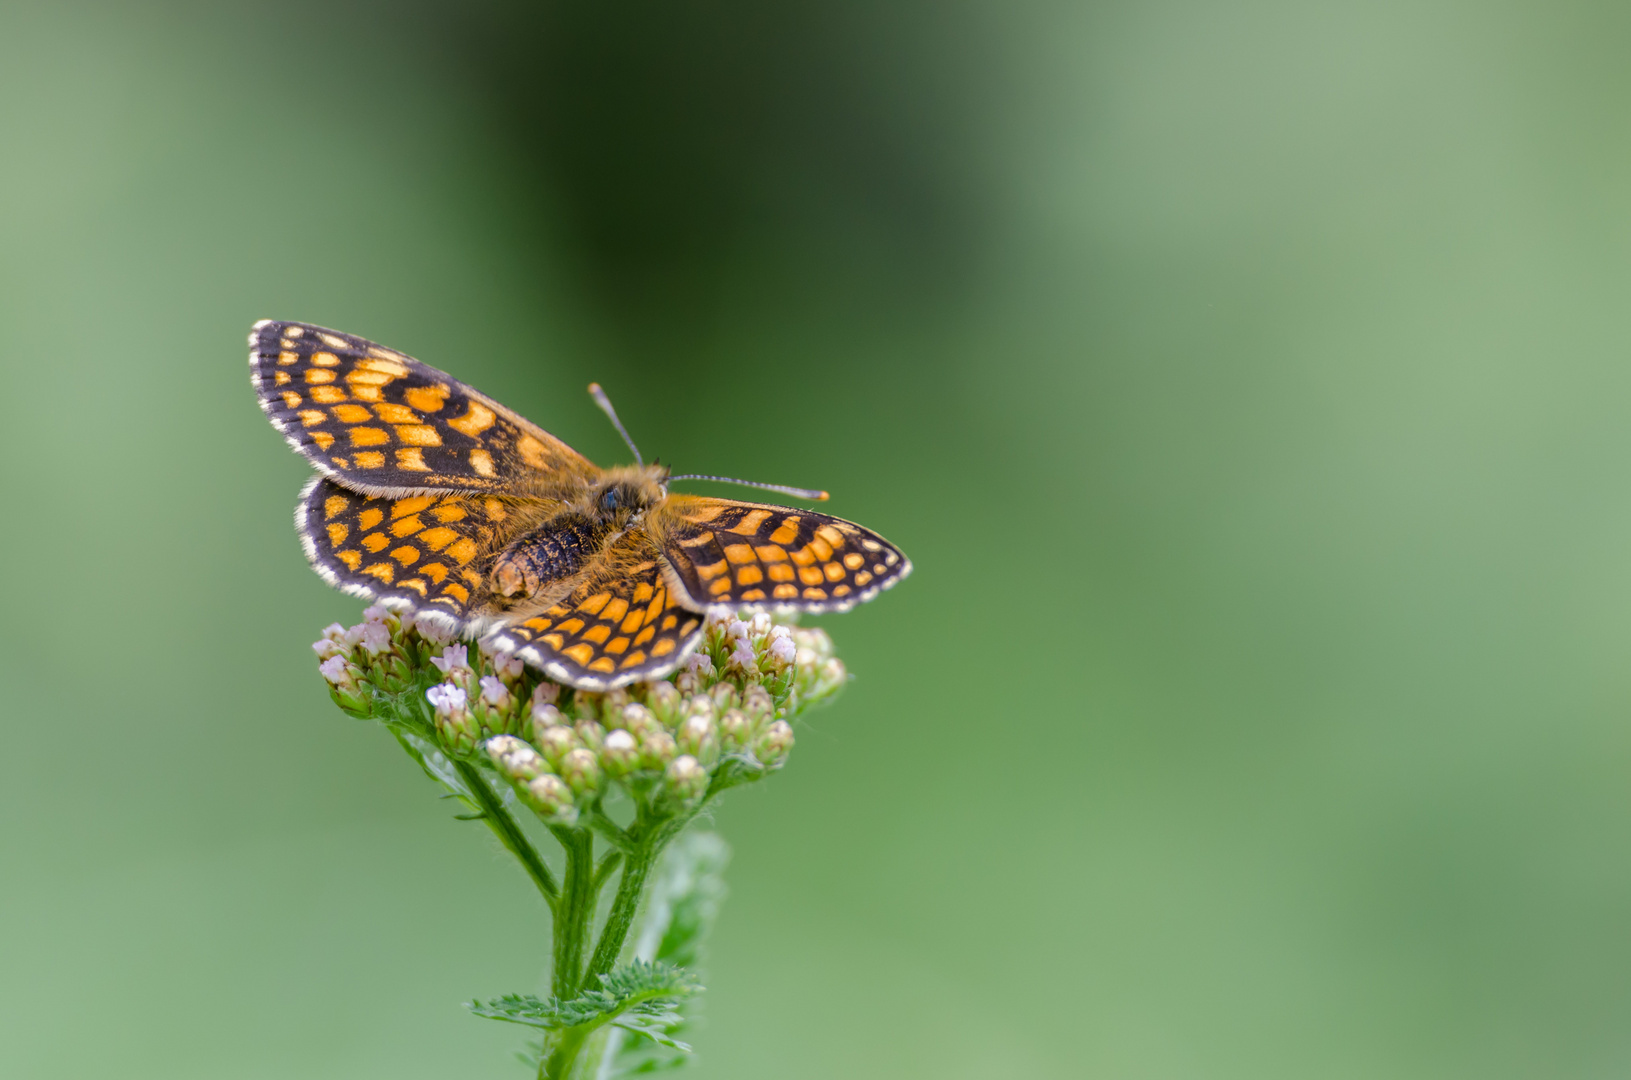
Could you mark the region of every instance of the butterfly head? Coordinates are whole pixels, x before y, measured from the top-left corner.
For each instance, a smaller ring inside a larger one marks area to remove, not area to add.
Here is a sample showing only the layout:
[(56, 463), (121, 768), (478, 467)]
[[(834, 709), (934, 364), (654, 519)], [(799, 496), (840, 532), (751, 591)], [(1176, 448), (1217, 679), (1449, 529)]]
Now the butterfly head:
[(666, 483), (669, 471), (666, 466), (654, 464), (609, 468), (589, 493), (590, 502), (589, 515), (600, 522), (620, 528), (626, 527), (667, 497)]

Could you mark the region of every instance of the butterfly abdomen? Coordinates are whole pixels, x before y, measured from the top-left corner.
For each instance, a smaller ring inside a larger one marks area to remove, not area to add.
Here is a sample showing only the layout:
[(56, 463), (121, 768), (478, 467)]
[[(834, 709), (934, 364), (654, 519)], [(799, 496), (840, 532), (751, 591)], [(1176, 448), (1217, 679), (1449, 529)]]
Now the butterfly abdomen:
[(602, 544), (606, 527), (600, 523), (574, 514), (557, 518), (512, 542), (499, 556), (493, 567), (493, 579), (499, 594), (511, 601), (535, 596), (552, 584), (563, 581), (576, 575)]

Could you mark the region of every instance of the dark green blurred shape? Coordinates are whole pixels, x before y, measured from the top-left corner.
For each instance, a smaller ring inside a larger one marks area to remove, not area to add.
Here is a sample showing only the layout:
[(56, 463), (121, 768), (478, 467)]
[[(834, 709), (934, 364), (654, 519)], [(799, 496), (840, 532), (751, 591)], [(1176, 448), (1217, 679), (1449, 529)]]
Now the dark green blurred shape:
[(257, 316), (308, 318), (404, 348), (514, 405), (601, 462), (621, 452), (581, 387), (600, 378), (645, 450), (681, 467), (831, 488), (836, 511), (899, 541), (919, 567), (902, 589), (829, 625), (858, 680), (806, 729), (789, 773), (727, 802), (717, 824), (736, 847), (699, 1046), (705, 1075), (752, 1077), (1612, 1077), (1631, 1072), (1631, 739), (1628, 735), (1631, 184), (1627, 11), (1593, 4), (609, 5), (483, 6), (73, 5), (0, 6), (0, 370), (4, 375), (5, 755), (0, 770), (0, 1076), (169, 1078), (517, 1076), (510, 1034), (466, 1017), (460, 1000), (534, 988), (547, 950), (539, 905), (486, 838), (451, 817), (389, 739), (329, 706), (304, 643), (357, 608), (305, 569), (288, 520), (304, 468), (253, 408), (242, 337)]

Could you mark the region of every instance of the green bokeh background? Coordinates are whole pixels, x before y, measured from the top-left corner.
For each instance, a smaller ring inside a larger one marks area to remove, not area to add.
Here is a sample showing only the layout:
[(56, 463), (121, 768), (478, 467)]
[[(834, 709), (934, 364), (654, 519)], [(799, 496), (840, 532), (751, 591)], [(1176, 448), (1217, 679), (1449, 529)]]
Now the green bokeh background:
[(0, 1076), (212, 1078), (511, 1077), (518, 1032), (467, 1017), (460, 1000), (534, 987), (547, 952), (538, 902), (486, 836), (451, 816), (389, 738), (329, 706), (306, 642), (359, 609), (307, 570), (288, 520), (305, 468), (260, 417), (247, 386), (244, 334), (259, 316), (314, 320), (402, 348), (500, 397), (603, 463), (623, 453), (582, 387), (602, 380), (645, 450), (681, 467), (831, 488), (833, 511), (880, 529), (914, 557), (914, 578), (873, 605), (826, 622), (858, 678), (838, 705), (811, 718), (785, 775), (730, 798), (716, 819), (736, 850), (699, 1042), (701, 1075), (722, 1077), (1601, 1078), (1631, 1075), (1631, 248), (1631, 9), (1611, 3), (877, 3), (87, 4), (0, 0), (0, 596)]

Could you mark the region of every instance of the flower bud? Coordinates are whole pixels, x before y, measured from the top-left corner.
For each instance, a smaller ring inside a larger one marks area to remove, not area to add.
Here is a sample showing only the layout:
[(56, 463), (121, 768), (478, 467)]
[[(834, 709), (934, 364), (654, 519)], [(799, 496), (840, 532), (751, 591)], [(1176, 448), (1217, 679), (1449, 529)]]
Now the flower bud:
[(467, 695), (463, 689), (451, 683), (443, 683), (426, 690), (426, 697), (435, 708), (435, 724), (444, 749), (456, 755), (465, 756), (473, 751), (479, 738), (479, 726), (469, 714)]
[(325, 661), (337, 655), (343, 655), (349, 651), (349, 647), (344, 641), (345, 628), (338, 623), (333, 623), (324, 629), (320, 638), (312, 644), (312, 648), (320, 661)]
[(511, 735), (499, 735), (488, 739), (482, 745), (498, 771), (513, 783), (526, 783), (547, 772), (547, 764), (543, 757), (529, 744)]
[(430, 657), (430, 662), (449, 680), (473, 673), (468, 662), (468, 649), (466, 645), (456, 643), (446, 645), (439, 656)]
[(600, 720), (609, 727), (618, 726), (623, 709), (630, 703), (631, 698), (627, 690), (623, 688), (614, 688), (603, 693), (600, 697)]
[(752, 637), (753, 629), (749, 623), (740, 619), (734, 619), (724, 627), (725, 637), (732, 643), (747, 641)]
[(649, 769), (663, 769), (678, 753), (675, 738), (667, 732), (661, 729), (641, 740), (640, 749), (640, 764)]
[(580, 743), (589, 749), (598, 750), (602, 745), (606, 736), (605, 729), (598, 723), (592, 720), (578, 720), (574, 726), (574, 731)]
[(786, 721), (778, 720), (771, 723), (755, 744), (755, 756), (768, 768), (776, 768), (785, 763), (794, 743), (794, 736), (792, 728)]
[(413, 628), (423, 640), (434, 648), (445, 646), (456, 638), (453, 628), (445, 625), (439, 617), (428, 617), (423, 613), (414, 615)]
[(531, 708), (528, 727), (534, 736), (534, 743), (538, 742), (537, 735), (550, 727), (566, 725), (570, 723), (553, 704), (539, 704), (535, 700)]
[(639, 739), (643, 739), (651, 735), (664, 730), (663, 726), (646, 706), (638, 704), (627, 704), (615, 719), (609, 718), (610, 722), (629, 731)]
[(716, 716), (719, 710), (712, 695), (698, 693), (686, 699), (682, 714), (686, 716), (691, 715), (706, 715), (710, 717)]
[(541, 729), (535, 729), (534, 742), (544, 757), (553, 765), (558, 765), (564, 756), (579, 746), (579, 742), (573, 729), (562, 725), (554, 725)]
[(383, 622), (369, 621), (362, 624), (359, 640), (360, 647), (368, 656), (373, 657), (388, 652), (391, 645), (390, 630)]
[(558, 684), (546, 680), (540, 682), (533, 690), (531, 702), (533, 709), (543, 705), (557, 706), (561, 688)]
[(587, 690), (574, 690), (571, 707), (573, 715), (579, 719), (600, 721), (600, 695)]
[(601, 746), (599, 756), (602, 767), (607, 774), (615, 778), (625, 775), (631, 771), (639, 764), (640, 754), (639, 747), (633, 735), (621, 728), (607, 734)]
[(569, 751), (561, 758), (558, 772), (575, 794), (581, 795), (598, 787), (601, 781), (601, 772), (597, 756), (593, 751), (581, 747)]
[(366, 718), (372, 713), (369, 691), (358, 682), (363, 672), (343, 654), (336, 654), (323, 661), (318, 667), (319, 672), (330, 685), (331, 697), (342, 710), (355, 717)]
[(755, 726), (751, 719), (740, 709), (731, 709), (722, 714), (718, 722), (717, 729), (718, 736), (723, 748), (729, 751), (741, 750), (750, 743), (755, 731)]
[(700, 714), (692, 714), (682, 723), (676, 732), (675, 741), (680, 752), (704, 761), (710, 761), (718, 754), (719, 742), (714, 723), (711, 718)]
[(797, 657), (797, 648), (791, 636), (773, 637), (769, 640), (764, 657), (764, 667), (777, 672), (784, 670), (795, 664)]
[(752, 685), (743, 693), (742, 710), (755, 727), (761, 726), (771, 718), (775, 711), (775, 701), (771, 694), (761, 685)]
[(760, 674), (755, 651), (749, 639), (743, 638), (736, 641), (734, 647), (726, 660), (727, 671), (749, 679)]
[(727, 683), (719, 683), (712, 687), (708, 692), (717, 713), (739, 705), (739, 697), (735, 688)]
[(648, 707), (663, 725), (671, 727), (678, 723), (683, 700), (678, 690), (670, 682), (660, 681), (651, 684), (647, 692), (646, 701)]
[(531, 780), (522, 790), (523, 797), (541, 816), (566, 823), (574, 822), (577, 816), (571, 791), (566, 783), (558, 776), (545, 772)]
[(499, 651), (489, 656), (489, 661), (495, 673), (499, 678), (512, 685), (521, 678), (525, 671), (525, 664), (515, 653), (507, 651)]
[(682, 755), (673, 759), (664, 770), (664, 782), (665, 794), (678, 801), (689, 801), (698, 797), (707, 789), (708, 773), (695, 757), (688, 755)]

